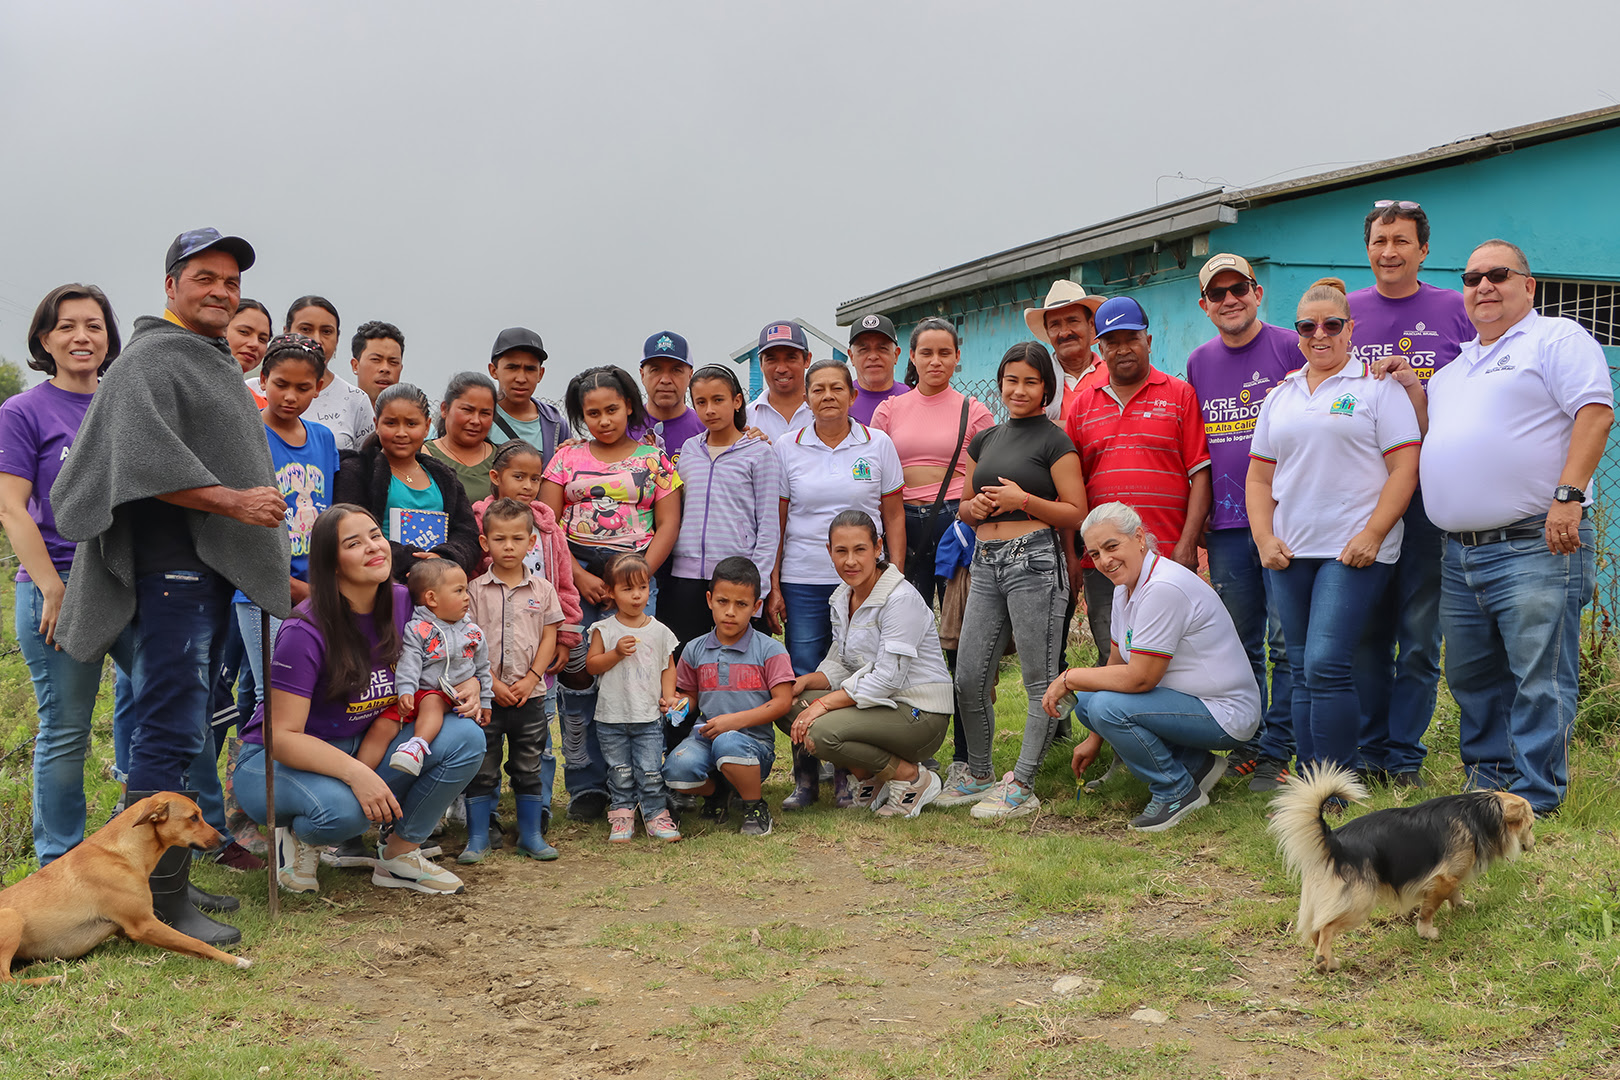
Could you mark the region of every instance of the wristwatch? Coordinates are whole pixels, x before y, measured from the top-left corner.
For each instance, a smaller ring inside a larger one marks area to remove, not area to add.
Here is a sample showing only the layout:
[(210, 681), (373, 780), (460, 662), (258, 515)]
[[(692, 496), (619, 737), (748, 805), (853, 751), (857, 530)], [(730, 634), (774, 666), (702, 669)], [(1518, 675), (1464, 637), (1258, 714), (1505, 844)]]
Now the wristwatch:
[(1568, 484), (1556, 486), (1554, 494), (1554, 501), (1561, 503), (1581, 503), (1584, 498), (1584, 493), (1581, 488)]

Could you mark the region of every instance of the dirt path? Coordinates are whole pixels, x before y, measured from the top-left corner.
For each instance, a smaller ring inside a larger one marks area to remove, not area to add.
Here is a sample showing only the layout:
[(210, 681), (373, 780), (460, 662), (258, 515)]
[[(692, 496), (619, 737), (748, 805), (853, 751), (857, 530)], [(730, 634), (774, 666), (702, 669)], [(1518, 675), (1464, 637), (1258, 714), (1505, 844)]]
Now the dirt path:
[[(499, 856), (467, 872), (468, 894), (448, 900), (368, 890), (351, 914), (365, 974), (332, 973), (296, 992), (332, 1017), (307, 1034), (334, 1040), (381, 1077), (717, 1077), (773, 1075), (820, 1052), (925, 1051), (944, 1034), (992, 1013), (1052, 1002), (1059, 968), (979, 965), (941, 952), (942, 936), (915, 910), (928, 897), (874, 868), (882, 853), (878, 845), (783, 836), (741, 875), (747, 883), (720, 895), (702, 881), (701, 859), (674, 849), (622, 853), (571, 842), (565, 860), (544, 866)], [(1187, 1076), (1317, 1076), (1327, 1060), (1270, 1040), (1300, 1041), (1310, 1020), (1287, 1007), (1298, 955), (1243, 959), (1253, 973), (1254, 1005), (1242, 1010), (1181, 1006), (1168, 1024), (1059, 1016), (1031, 1025), (1030, 1045), (1073, 1045), (1079, 1061), (1097, 1041), (1117, 1049), (1176, 1044)], [(951, 875), (973, 869), (974, 853), (935, 845), (924, 856), (946, 889)], [(1198, 931), (1196, 919), (1164, 900), (1151, 915), (1170, 936)], [(405, 929), (380, 935), (366, 928), (376, 916), (395, 916)], [(1045, 919), (1033, 931), (1051, 937), (1075, 930)]]

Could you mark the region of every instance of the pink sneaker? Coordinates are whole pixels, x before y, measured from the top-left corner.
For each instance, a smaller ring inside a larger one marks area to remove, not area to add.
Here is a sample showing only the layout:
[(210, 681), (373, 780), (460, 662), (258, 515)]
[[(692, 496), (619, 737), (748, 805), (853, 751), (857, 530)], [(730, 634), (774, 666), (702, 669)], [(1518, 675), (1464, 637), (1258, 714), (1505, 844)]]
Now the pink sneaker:
[(645, 822), (647, 832), (650, 838), (670, 842), (679, 842), (682, 838), (680, 832), (667, 809), (662, 809)]
[(609, 843), (629, 843), (635, 835), (635, 809), (630, 809), (609, 810), (607, 815), (610, 827)]

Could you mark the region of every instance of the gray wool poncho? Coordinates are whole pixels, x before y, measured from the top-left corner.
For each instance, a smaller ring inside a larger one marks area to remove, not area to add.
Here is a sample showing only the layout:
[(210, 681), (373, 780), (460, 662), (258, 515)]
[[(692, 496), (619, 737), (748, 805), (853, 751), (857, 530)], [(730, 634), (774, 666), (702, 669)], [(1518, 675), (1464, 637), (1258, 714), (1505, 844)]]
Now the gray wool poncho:
[[(144, 316), (136, 320), (132, 337), (102, 380), (50, 494), (59, 534), (78, 543), (55, 637), (66, 652), (83, 662), (98, 662), (135, 615), (134, 534), (127, 504), (161, 494), (218, 485), (239, 490), (277, 484), (264, 424), (223, 340), (208, 338), (161, 318)], [(251, 526), (222, 515), (185, 510), (197, 557), (273, 616), (285, 619), (290, 612), (289, 543), (286, 527)]]

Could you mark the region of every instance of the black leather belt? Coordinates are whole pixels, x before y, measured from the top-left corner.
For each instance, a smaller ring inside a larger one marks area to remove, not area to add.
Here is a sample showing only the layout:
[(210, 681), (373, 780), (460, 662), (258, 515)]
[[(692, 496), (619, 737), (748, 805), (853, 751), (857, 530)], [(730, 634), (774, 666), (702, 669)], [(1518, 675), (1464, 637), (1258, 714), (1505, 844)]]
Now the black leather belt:
[[(1470, 532), (1450, 532), (1446, 534), (1447, 538), (1464, 546), (1473, 547), (1510, 541), (1539, 539), (1545, 537), (1545, 516), (1540, 516), (1515, 522), (1498, 529)], [(1587, 508), (1582, 506), (1581, 519), (1587, 519)]]

